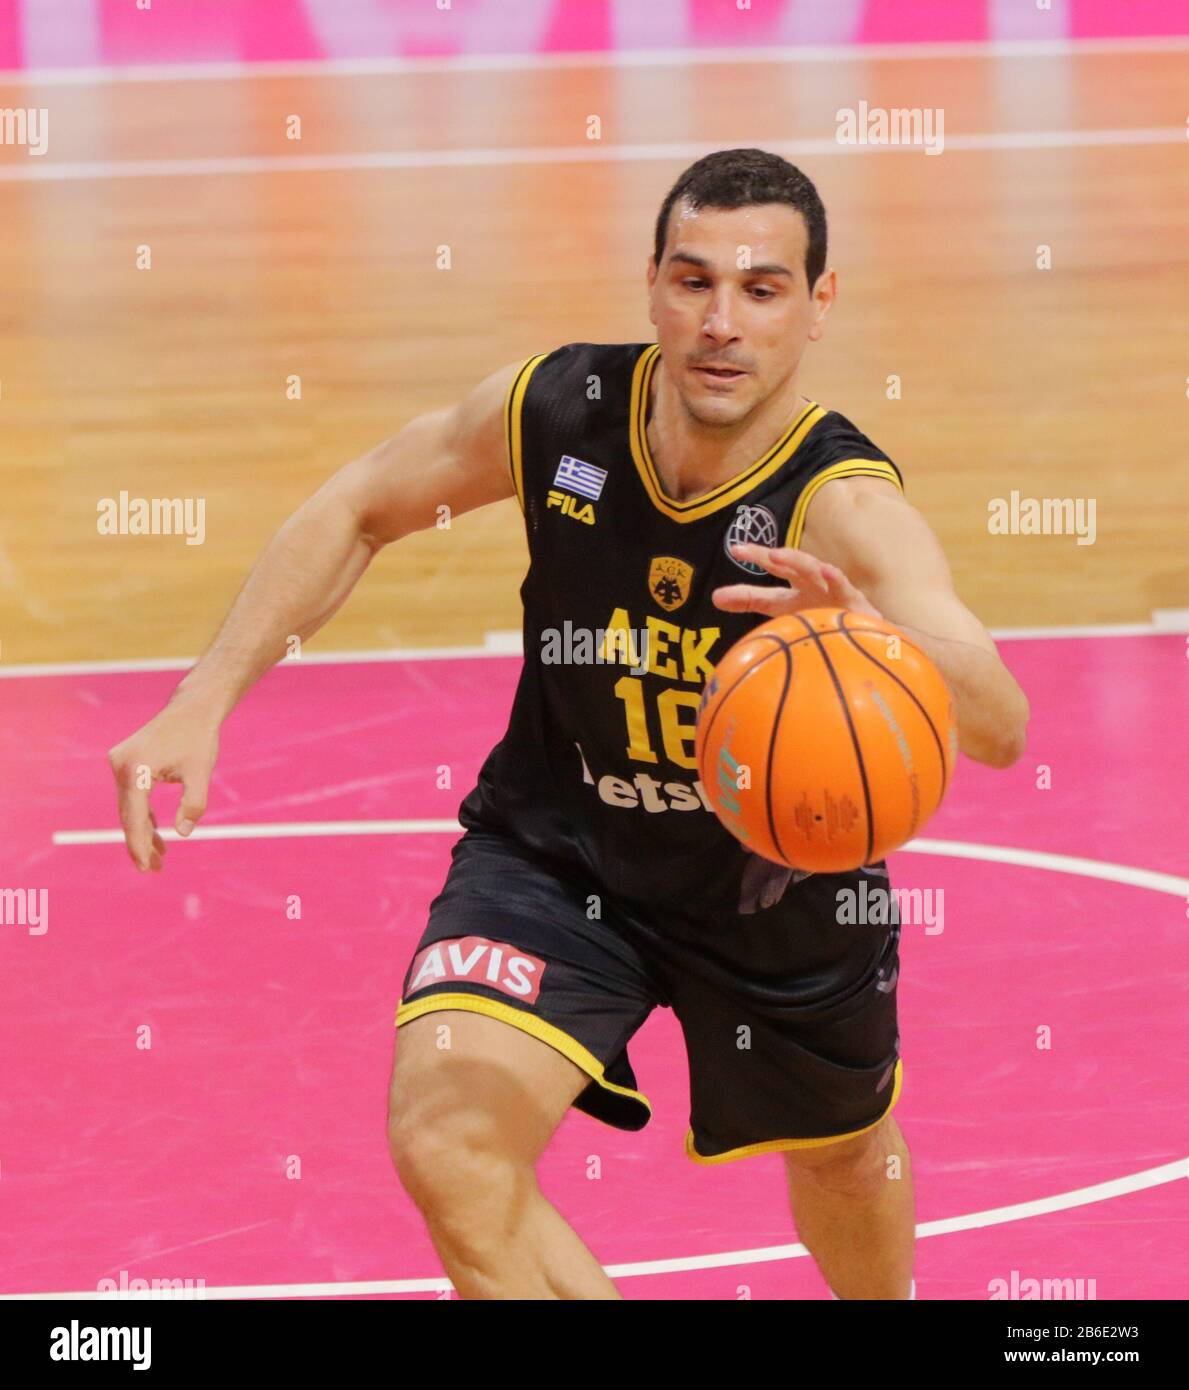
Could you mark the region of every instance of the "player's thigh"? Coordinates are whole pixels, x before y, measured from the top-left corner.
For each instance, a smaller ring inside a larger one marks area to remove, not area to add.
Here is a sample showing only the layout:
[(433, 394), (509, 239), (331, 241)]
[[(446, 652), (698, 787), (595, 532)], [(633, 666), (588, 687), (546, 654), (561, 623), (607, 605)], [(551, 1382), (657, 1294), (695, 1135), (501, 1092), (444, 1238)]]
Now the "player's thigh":
[(390, 1147), (398, 1167), (417, 1151), (425, 1161), (426, 1151), (466, 1149), (534, 1164), (576, 1097), (588, 1086), (590, 1078), (575, 1064), (550, 1045), (495, 1018), (464, 1010), (439, 1010), (405, 1023), (398, 1030), (389, 1096), (388, 1126)]

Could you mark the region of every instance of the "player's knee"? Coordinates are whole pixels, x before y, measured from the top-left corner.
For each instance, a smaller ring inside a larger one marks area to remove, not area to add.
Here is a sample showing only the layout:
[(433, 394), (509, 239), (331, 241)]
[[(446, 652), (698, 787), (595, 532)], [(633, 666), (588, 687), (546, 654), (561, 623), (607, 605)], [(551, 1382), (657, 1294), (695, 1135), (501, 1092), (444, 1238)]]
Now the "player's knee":
[(399, 1178), (411, 1198), (423, 1210), (445, 1204), (452, 1190), (458, 1190), (467, 1180), (466, 1168), (471, 1164), (470, 1152), (457, 1125), (425, 1114), (415, 1107), (389, 1111), (388, 1138), (390, 1155)]
[(411, 1104), (390, 1106), (388, 1125), (389, 1150), (396, 1172), (409, 1196), (427, 1218), (447, 1215), (461, 1205), (496, 1208), (513, 1179), (515, 1161), (502, 1148), (481, 1117), (447, 1110), (437, 1105)]
[(390, 1103), (387, 1128), (389, 1153), (400, 1181), (418, 1206), (431, 1204), (439, 1188), (447, 1186), (451, 1180), (451, 1170), (457, 1160), (459, 1149), (445, 1125), (424, 1113), (424, 1108), (411, 1103), (405, 1105), (395, 1098)]
[(880, 1189), (889, 1176), (888, 1159), (895, 1151), (886, 1124), (882, 1123), (866, 1134), (834, 1144), (803, 1150), (795, 1150), (785, 1154), (786, 1166), (792, 1182), (807, 1182), (831, 1192), (851, 1194), (857, 1196), (868, 1195)]
[(442, 1115), (419, 1120), (415, 1112), (390, 1117), (388, 1130), (390, 1150), (398, 1177), (441, 1248), (448, 1248), (456, 1261), (483, 1269), (501, 1256), (506, 1228), (523, 1206), (536, 1180), (530, 1164), (524, 1164), (473, 1126)]

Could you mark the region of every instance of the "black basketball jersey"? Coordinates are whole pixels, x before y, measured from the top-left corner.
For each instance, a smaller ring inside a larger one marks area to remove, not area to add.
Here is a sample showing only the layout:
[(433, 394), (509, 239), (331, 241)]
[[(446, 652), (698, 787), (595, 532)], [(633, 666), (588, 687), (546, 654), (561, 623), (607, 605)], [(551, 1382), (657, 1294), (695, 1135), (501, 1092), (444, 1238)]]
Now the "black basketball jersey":
[(705, 495), (683, 502), (667, 497), (650, 454), (646, 433), (650, 379), (660, 358), (657, 344), (606, 345), (575, 343), (525, 361), (508, 394), (505, 412), (509, 460), (527, 531), (531, 565), (522, 586), (524, 663), (507, 733), (488, 757), (460, 814), (463, 824), (496, 824), (544, 856), (586, 869), (615, 896), (696, 916), (737, 909), (748, 851), (717, 821), (698, 779), (694, 751), (695, 720), (702, 691), (716, 661), (764, 615), (725, 613), (710, 600), (715, 587), (741, 582), (775, 586), (784, 582), (733, 559), (726, 546), (741, 539), (771, 546), (799, 544), (808, 502), (825, 481), (861, 473), (903, 483), (892, 462), (846, 419), (811, 402), (761, 458)]

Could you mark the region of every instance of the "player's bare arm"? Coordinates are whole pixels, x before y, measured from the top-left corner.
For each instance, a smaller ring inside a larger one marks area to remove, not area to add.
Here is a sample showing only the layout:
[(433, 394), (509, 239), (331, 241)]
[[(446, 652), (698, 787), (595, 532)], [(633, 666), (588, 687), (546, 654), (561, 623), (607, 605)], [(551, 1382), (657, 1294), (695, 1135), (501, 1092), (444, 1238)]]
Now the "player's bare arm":
[(285, 655), (291, 637), (310, 638), (339, 610), (380, 548), (404, 536), (434, 525), (444, 505), (455, 516), (515, 494), (504, 440), (503, 401), (520, 364), (512, 364), (492, 374), (456, 405), (420, 416), (366, 454), (341, 468), (285, 522), (257, 562), (210, 647), (180, 683), (163, 711), (108, 753), (118, 789), (119, 809), (129, 855), (142, 871), (159, 871), (166, 848), (149, 802), (153, 782), (182, 782), (183, 792), (176, 819), (177, 832), (186, 836), (203, 813), (222, 722), (253, 683)]
[(741, 547), (739, 553), (790, 584), (791, 592), (744, 584), (728, 586), (715, 591), (715, 603), (730, 611), (756, 611), (772, 616), (813, 607), (840, 607), (875, 613), (902, 628), (938, 666), (954, 695), (960, 749), (973, 759), (1001, 769), (1011, 765), (1023, 754), (1029, 710), (1027, 698), (998, 655), (993, 638), (957, 596), (941, 544), (923, 517), (890, 482), (864, 477), (836, 479), (822, 487), (809, 506), (800, 549)]

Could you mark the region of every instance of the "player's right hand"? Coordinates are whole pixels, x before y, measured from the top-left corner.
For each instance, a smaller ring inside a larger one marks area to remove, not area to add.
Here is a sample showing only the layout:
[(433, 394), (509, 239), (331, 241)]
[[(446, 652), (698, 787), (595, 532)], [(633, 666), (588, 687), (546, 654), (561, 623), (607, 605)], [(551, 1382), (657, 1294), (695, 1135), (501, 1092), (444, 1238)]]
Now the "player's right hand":
[(205, 810), (210, 779), (218, 753), (218, 722), (187, 703), (170, 704), (141, 728), (109, 750), (108, 758), (116, 781), (119, 810), (128, 855), (142, 872), (160, 872), (166, 848), (150, 804), (151, 789), (155, 782), (181, 782), (184, 789), (174, 825), (179, 835), (188, 836)]

